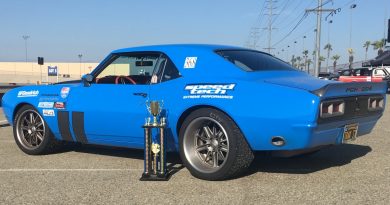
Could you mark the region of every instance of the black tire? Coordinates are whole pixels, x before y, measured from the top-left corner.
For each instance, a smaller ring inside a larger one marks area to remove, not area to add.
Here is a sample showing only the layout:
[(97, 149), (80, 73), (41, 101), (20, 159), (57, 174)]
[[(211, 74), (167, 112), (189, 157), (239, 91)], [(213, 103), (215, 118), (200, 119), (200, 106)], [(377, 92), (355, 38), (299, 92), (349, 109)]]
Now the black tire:
[[(210, 108), (201, 108), (191, 113), (184, 121), (181, 127), (179, 135), (180, 152), (180, 156), (184, 164), (193, 176), (206, 180), (222, 180), (234, 177), (239, 175), (249, 167), (254, 158), (253, 153), (240, 130), (233, 120), (224, 113), (218, 110)], [(225, 148), (228, 148), (227, 153)]]
[[(13, 128), (14, 138), (16, 143), (21, 150), (25, 153), (31, 155), (41, 155), (55, 152), (60, 146), (60, 141), (56, 140), (50, 129), (47, 124), (37, 110), (33, 106), (29, 105), (23, 105), (17, 112), (14, 119), (14, 124)], [(33, 115), (37, 124), (43, 124), (41, 125), (32, 125), (26, 122), (31, 113)], [(39, 131), (39, 137), (43, 139), (41, 140), (37, 137)], [(41, 123), (38, 122), (41, 121)]]

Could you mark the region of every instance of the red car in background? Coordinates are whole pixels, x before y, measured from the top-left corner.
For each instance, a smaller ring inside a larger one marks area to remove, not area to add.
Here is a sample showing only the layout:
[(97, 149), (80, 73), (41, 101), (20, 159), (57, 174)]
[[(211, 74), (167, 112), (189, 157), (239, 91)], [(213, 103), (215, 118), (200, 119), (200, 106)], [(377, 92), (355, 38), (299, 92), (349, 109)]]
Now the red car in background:
[(382, 82), (386, 76), (390, 76), (390, 75), (387, 70), (386, 70), (382, 68), (359, 68), (355, 69), (351, 69), (345, 70), (340, 71), (340, 75), (338, 80), (344, 82)]
[(386, 81), (388, 86), (388, 92), (390, 92), (390, 74), (387, 69), (382, 68), (378, 67), (380, 68), (361, 68), (351, 69), (339, 71), (340, 75), (338, 79), (338, 81), (345, 82), (381, 82)]

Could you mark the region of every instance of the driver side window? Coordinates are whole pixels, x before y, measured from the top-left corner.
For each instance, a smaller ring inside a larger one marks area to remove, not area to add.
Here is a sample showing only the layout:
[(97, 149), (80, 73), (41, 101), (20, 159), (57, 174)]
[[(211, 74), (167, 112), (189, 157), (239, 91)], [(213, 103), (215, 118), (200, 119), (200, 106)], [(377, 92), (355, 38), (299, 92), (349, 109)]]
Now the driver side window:
[(95, 82), (98, 84), (149, 84), (152, 77), (151, 77), (155, 67), (160, 55), (158, 54), (121, 54), (114, 57), (108, 65), (100, 72), (96, 78)]

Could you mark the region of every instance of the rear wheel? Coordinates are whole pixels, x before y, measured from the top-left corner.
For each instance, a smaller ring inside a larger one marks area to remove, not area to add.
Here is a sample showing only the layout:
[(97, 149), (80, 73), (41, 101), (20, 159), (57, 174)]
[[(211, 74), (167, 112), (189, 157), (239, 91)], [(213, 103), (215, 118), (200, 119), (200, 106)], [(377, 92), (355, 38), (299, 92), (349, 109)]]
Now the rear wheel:
[(56, 140), (53, 135), (43, 118), (31, 105), (25, 105), (17, 111), (15, 118), (13, 130), (16, 143), (21, 150), (26, 153), (32, 155), (36, 155), (49, 153), (54, 151), (59, 145), (59, 141)]
[(238, 175), (248, 167), (254, 158), (253, 154), (243, 135), (235, 123), (227, 115), (220, 111), (209, 108), (202, 108), (191, 113), (185, 120), (180, 131), (180, 155), (186, 167), (195, 177), (207, 180), (221, 180)]

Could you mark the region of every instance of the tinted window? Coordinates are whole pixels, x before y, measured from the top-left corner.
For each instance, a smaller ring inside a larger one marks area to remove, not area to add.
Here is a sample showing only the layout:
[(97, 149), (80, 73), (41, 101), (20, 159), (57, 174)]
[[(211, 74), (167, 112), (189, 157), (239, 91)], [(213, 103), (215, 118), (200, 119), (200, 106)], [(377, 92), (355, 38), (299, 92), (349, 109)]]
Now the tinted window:
[(247, 50), (220, 50), (215, 52), (238, 67), (245, 71), (256, 71), (279, 70), (285, 70), (289, 71), (296, 70), (292, 66), (274, 57), (264, 53), (255, 51)]
[(167, 81), (181, 77), (181, 75), (178, 70), (174, 64), (167, 56), (163, 55), (160, 59), (158, 69), (156, 75), (158, 76), (159, 80), (159, 82), (163, 82)]

